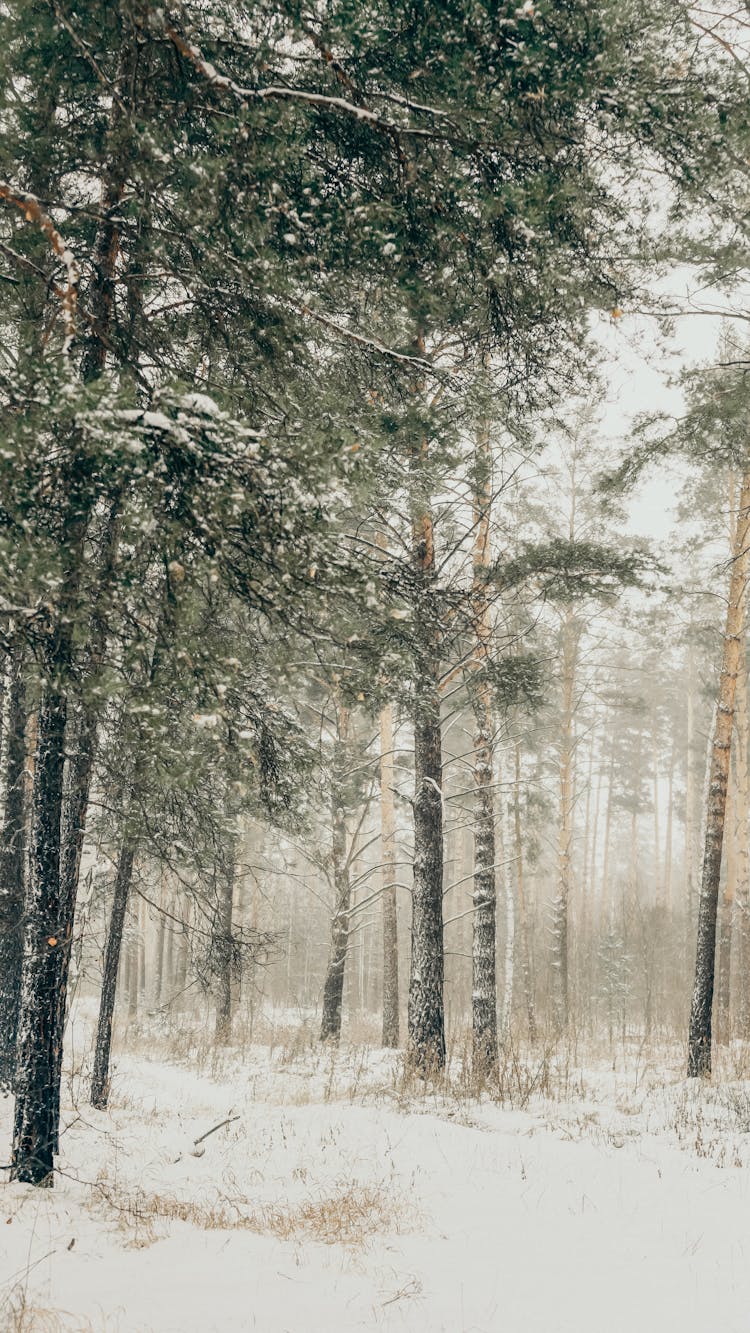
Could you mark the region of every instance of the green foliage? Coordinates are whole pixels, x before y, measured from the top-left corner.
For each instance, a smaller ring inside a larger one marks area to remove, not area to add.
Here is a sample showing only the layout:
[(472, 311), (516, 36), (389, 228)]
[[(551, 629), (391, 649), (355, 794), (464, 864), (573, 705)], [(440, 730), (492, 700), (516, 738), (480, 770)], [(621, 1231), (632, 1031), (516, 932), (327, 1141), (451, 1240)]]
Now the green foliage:
[(497, 563), (492, 571), (492, 577), (502, 589), (511, 589), (524, 582), (534, 582), (541, 596), (547, 600), (565, 603), (589, 597), (605, 600), (612, 599), (622, 588), (638, 586), (645, 564), (645, 553), (640, 550), (623, 551), (598, 542), (555, 538), (549, 541), (523, 546), (517, 557)]

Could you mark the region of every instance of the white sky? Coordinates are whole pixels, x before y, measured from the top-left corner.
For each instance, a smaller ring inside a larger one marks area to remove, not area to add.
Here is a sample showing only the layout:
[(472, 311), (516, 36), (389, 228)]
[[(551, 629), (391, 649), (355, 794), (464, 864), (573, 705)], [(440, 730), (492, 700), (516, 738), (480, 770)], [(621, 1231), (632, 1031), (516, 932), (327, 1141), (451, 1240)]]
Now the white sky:
[[(715, 358), (722, 320), (716, 315), (692, 314), (676, 319), (674, 335), (667, 341), (661, 336), (654, 319), (639, 314), (631, 315), (625, 310), (618, 321), (603, 320), (595, 334), (609, 359), (606, 400), (603, 405), (602, 420), (605, 434), (612, 442), (614, 462), (626, 447), (633, 422), (640, 413), (662, 411), (679, 414), (683, 400), (681, 389), (674, 381), (681, 370), (710, 361)], [(648, 470), (629, 504), (629, 526), (632, 532), (658, 541), (666, 538), (675, 520), (673, 508), (678, 482), (677, 471), (664, 465)], [(710, 309), (724, 308), (724, 303), (712, 293), (701, 293)], [(686, 299), (688, 289), (686, 283), (679, 293), (682, 304)]]

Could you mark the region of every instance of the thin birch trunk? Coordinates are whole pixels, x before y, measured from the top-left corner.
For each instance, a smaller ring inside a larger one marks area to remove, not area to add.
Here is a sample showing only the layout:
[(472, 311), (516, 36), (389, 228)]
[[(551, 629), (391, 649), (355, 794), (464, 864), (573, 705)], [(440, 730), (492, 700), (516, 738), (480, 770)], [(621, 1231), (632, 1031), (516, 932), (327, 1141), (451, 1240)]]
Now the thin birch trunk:
[(130, 928), (127, 951), (127, 997), (128, 1001), (127, 1012), (128, 1024), (137, 1022), (139, 1005), (138, 984), (138, 978), (139, 926), (137, 913), (133, 911), (131, 904), (130, 921)]
[(574, 788), (573, 759), (574, 748), (573, 735), (574, 700), (579, 630), (572, 606), (565, 608), (562, 629), (562, 708), (559, 763), (559, 798), (558, 875), (557, 894), (553, 909), (552, 932), (552, 958), (554, 973), (554, 1003), (556, 1024), (560, 1030), (566, 1030), (569, 1019), (569, 910), (572, 882), (572, 859)]
[(217, 958), (215, 1040), (218, 1045), (230, 1042), (232, 1022), (232, 976), (233, 920), (236, 854), (232, 846), (226, 871), (221, 877), (214, 941)]
[[(474, 532), (472, 603), (472, 619), (475, 638), (472, 665), (476, 678), (472, 683), (472, 701), (475, 723), (474, 760), (474, 880), (472, 929), (472, 1063), (475, 1075), (481, 1079), (495, 1077), (498, 1065), (496, 954), (496, 858), (494, 780), (494, 723), (492, 693), (488, 673), (491, 662), (491, 624), (487, 577), (491, 558), (490, 535), (492, 464), (489, 433), (484, 428), (478, 433), (475, 457)], [(512, 891), (506, 883), (506, 901)]]
[(663, 883), (664, 893), (664, 904), (668, 919), (671, 920), (672, 908), (673, 848), (674, 798), (674, 777), (676, 762), (676, 735), (672, 742), (669, 765), (667, 799), (667, 816), (665, 840), (665, 853)]
[(613, 806), (613, 788), (615, 763), (613, 749), (610, 759), (607, 788), (607, 804), (605, 822), (601, 887), (601, 909), (602, 921), (606, 916), (607, 928), (611, 932), (614, 928), (614, 895), (610, 882), (610, 852)]
[(345, 799), (342, 785), (346, 762), (345, 748), (348, 737), (349, 721), (349, 710), (337, 704), (337, 732), (332, 770), (331, 795), (331, 866), (334, 894), (334, 908), (331, 925), (331, 944), (323, 992), (320, 1041), (339, 1042), (341, 1033), (344, 983), (350, 930), (351, 884), (350, 868), (347, 859), (347, 841)]
[(520, 743), (516, 740), (515, 747), (514, 821), (515, 860), (519, 923), (521, 940), (521, 963), (529, 1040), (534, 1043), (537, 1038), (537, 1027), (535, 1009), (531, 946), (525, 886), (520, 800), (521, 786), (521, 754)]
[(396, 838), (394, 796), (394, 737), (392, 704), (385, 704), (380, 715), (380, 786), (382, 893), (383, 907), (383, 993), (382, 1042), (384, 1047), (396, 1048), (399, 1043), (399, 1004), (398, 937), (396, 884)]
[(186, 1004), (186, 995), (188, 988), (188, 975), (190, 956), (190, 930), (192, 918), (193, 901), (191, 896), (187, 896), (184, 907), (184, 913), (175, 951), (174, 974), (174, 996), (178, 1009), (184, 1009)]

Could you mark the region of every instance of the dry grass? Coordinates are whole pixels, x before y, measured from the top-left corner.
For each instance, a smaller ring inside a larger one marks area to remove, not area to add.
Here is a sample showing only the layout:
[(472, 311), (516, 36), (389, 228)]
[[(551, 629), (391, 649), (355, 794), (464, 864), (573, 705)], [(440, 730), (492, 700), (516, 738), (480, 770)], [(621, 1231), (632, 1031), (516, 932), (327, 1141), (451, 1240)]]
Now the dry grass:
[(0, 1309), (0, 1333), (105, 1333), (107, 1320), (99, 1321), (95, 1325), (83, 1316), (64, 1311), (48, 1309), (28, 1302), (25, 1287), (20, 1284), (12, 1290)]
[(104, 1175), (90, 1188), (93, 1207), (104, 1205), (127, 1235), (132, 1245), (145, 1246), (158, 1239), (158, 1223), (183, 1222), (204, 1230), (247, 1231), (288, 1241), (305, 1240), (360, 1249), (376, 1235), (400, 1233), (407, 1221), (413, 1224), (416, 1220), (413, 1212), (391, 1186), (343, 1182), (327, 1195), (312, 1196), (299, 1202), (280, 1205), (254, 1204), (247, 1198), (218, 1197), (215, 1202), (209, 1203), (162, 1193), (149, 1193), (141, 1188), (126, 1194)]

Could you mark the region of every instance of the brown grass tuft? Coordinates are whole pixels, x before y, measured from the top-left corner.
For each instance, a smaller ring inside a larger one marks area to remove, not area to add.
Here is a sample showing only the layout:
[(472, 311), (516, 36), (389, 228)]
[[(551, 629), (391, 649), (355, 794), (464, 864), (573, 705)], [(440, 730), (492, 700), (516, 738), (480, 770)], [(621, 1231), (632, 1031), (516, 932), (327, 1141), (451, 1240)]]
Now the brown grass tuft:
[(375, 1235), (399, 1232), (407, 1215), (406, 1203), (388, 1186), (343, 1182), (332, 1195), (311, 1197), (297, 1204), (253, 1206), (249, 1199), (220, 1199), (210, 1204), (159, 1193), (149, 1194), (139, 1188), (130, 1195), (117, 1191), (111, 1182), (101, 1178), (92, 1188), (94, 1200), (102, 1203), (116, 1215), (118, 1222), (130, 1235), (131, 1243), (141, 1246), (153, 1243), (157, 1238), (155, 1227), (160, 1222), (180, 1221), (207, 1230), (242, 1230), (264, 1235), (273, 1235), (283, 1240), (307, 1239), (330, 1245), (362, 1247)]

